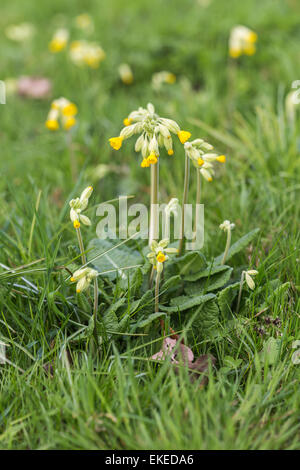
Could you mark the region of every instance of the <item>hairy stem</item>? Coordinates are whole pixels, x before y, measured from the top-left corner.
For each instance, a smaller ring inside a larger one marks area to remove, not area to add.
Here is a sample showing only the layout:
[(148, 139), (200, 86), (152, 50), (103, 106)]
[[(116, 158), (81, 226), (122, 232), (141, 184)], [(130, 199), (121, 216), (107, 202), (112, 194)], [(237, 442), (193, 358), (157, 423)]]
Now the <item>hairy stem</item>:
[(80, 251), (82, 264), (85, 265), (87, 261), (86, 258), (84, 251), (84, 247), (81, 232), (80, 228), (79, 226), (76, 230), (78, 240)]
[(231, 241), (231, 228), (228, 228), (227, 231), (227, 237), (225, 249), (223, 257), (221, 263), (221, 265), (224, 265), (227, 257), (228, 252), (230, 247)]
[(187, 203), (188, 193), (189, 184), (190, 164), (189, 158), (186, 154), (185, 157), (185, 167), (184, 188), (183, 195), (182, 210), (181, 231), (181, 235), (179, 247), (178, 256), (179, 256), (183, 253), (184, 249), (185, 242), (184, 237), (184, 231), (185, 211), (185, 204)]
[(151, 165), (151, 183), (150, 206), (150, 217), (149, 240), (149, 245), (150, 247), (153, 240), (154, 240), (157, 234), (158, 230), (158, 220), (156, 207), (154, 205), (158, 204), (158, 198), (159, 176), (159, 163)]
[[(155, 313), (159, 312), (159, 293), (160, 275), (161, 277), (160, 273), (157, 272), (156, 276), (155, 289)], [(165, 331), (164, 333), (165, 328), (164, 321), (163, 319), (160, 319), (160, 324), (164, 335)]]
[(198, 223), (198, 219), (197, 217), (198, 213), (197, 209), (197, 205), (199, 205), (201, 201), (202, 180), (201, 176), (200, 169), (197, 169), (197, 183), (196, 202), (196, 210), (195, 221), (193, 231), (194, 232), (193, 241), (196, 239), (196, 235)]
[(98, 303), (98, 296), (99, 292), (98, 289), (98, 285), (97, 278), (95, 278), (94, 281), (94, 304), (93, 308), (94, 324), (94, 335), (96, 346), (97, 347), (99, 346), (98, 342), (97, 327), (97, 321)]
[(239, 311), (240, 304), (241, 300), (243, 284), (244, 282), (244, 277), (245, 273), (243, 270), (241, 277), (239, 292), (237, 304), (237, 309), (236, 313), (240, 312)]

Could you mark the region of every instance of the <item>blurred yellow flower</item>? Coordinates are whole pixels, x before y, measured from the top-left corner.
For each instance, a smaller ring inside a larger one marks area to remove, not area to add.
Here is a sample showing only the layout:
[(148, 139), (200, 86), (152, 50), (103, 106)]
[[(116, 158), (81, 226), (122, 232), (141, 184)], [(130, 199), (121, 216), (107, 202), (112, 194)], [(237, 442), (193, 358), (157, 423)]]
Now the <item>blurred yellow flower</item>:
[(56, 31), (53, 36), (49, 44), (49, 48), (50, 52), (55, 53), (59, 52), (66, 48), (67, 43), (69, 38), (69, 33), (67, 29), (61, 28)]
[(162, 86), (164, 83), (169, 84), (174, 84), (176, 81), (176, 76), (174, 73), (166, 71), (163, 71), (153, 74), (152, 79), (152, 86), (155, 90), (159, 90)]
[(89, 33), (93, 32), (94, 28), (94, 23), (92, 17), (87, 13), (83, 13), (75, 17), (75, 23), (76, 27)]
[(257, 40), (257, 34), (253, 31), (245, 26), (237, 25), (231, 31), (229, 41), (229, 55), (233, 58), (237, 58), (243, 54), (252, 55), (256, 52), (256, 48), (255, 44)]
[(10, 25), (5, 29), (5, 33), (8, 38), (15, 41), (20, 42), (22, 42), (32, 38), (35, 33), (35, 27), (33, 24), (24, 22), (18, 25)]
[(98, 68), (101, 62), (105, 57), (105, 53), (101, 47), (97, 44), (83, 40), (79, 40), (77, 41), (73, 41), (70, 46), (70, 57), (73, 62), (78, 66), (82, 66), (86, 65), (92, 68)]
[(64, 129), (68, 130), (73, 127), (76, 123), (75, 115), (77, 114), (78, 110), (76, 105), (65, 98), (62, 97), (53, 101), (45, 123), (46, 127), (50, 130), (54, 131), (59, 129), (59, 118)]
[(129, 65), (124, 63), (119, 66), (119, 74), (121, 79), (124, 84), (128, 85), (132, 84), (134, 79), (133, 74), (133, 73), (130, 66)]

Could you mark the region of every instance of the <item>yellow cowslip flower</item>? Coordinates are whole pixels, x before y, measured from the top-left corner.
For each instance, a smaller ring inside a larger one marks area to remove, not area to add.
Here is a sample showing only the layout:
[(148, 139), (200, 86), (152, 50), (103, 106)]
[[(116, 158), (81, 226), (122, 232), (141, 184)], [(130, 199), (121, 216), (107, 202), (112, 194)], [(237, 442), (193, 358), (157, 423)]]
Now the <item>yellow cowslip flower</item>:
[(158, 160), (157, 156), (153, 153), (149, 155), (147, 159), (148, 163), (151, 164), (156, 164)]
[(92, 68), (98, 68), (101, 62), (105, 57), (105, 53), (101, 47), (96, 43), (82, 40), (78, 40), (72, 42), (70, 46), (70, 50), (69, 52), (71, 60), (78, 66), (82, 66), (86, 65)]
[(256, 52), (256, 48), (255, 44), (258, 38), (256, 33), (250, 29), (245, 26), (241, 25), (236, 25), (231, 31), (229, 41), (229, 55), (233, 58), (237, 58), (244, 54), (248, 55), (252, 55)]
[(128, 126), (132, 124), (132, 120), (128, 118), (124, 118), (123, 122), (124, 126)]
[(173, 148), (172, 134), (179, 135), (183, 140), (188, 138), (192, 135), (186, 131), (181, 131), (179, 126), (174, 120), (160, 117), (155, 111), (154, 106), (149, 102), (146, 108), (139, 107), (138, 109), (131, 112), (123, 121), (125, 127), (121, 131), (119, 137), (114, 137), (109, 140), (111, 146), (117, 150), (121, 147), (122, 141), (127, 139), (136, 134), (140, 134), (135, 143), (135, 151), (141, 153), (143, 159), (141, 166), (145, 168), (152, 164), (157, 164), (160, 153), (160, 148), (164, 148), (170, 156), (174, 154)]
[(176, 76), (174, 73), (166, 71), (162, 71), (156, 73), (152, 75), (152, 86), (155, 90), (159, 91), (161, 88), (163, 84), (174, 84), (176, 81)]
[(75, 282), (77, 283), (76, 288), (76, 292), (79, 293), (85, 291), (89, 286), (92, 281), (98, 276), (98, 272), (97, 271), (93, 269), (88, 267), (84, 267), (79, 269), (74, 272), (72, 277), (70, 279), (71, 282)]
[(121, 79), (124, 84), (128, 85), (132, 84), (134, 79), (133, 74), (133, 73), (130, 66), (127, 64), (121, 64), (119, 67), (119, 74)]
[(178, 249), (174, 248), (168, 248), (169, 240), (168, 238), (164, 239), (159, 242), (153, 240), (150, 247), (151, 251), (147, 256), (148, 260), (152, 264), (154, 269), (156, 269), (159, 274), (163, 271), (163, 263), (169, 259), (168, 254), (173, 254), (178, 253)]
[(141, 163), (141, 167), (144, 168), (149, 167), (150, 165), (150, 164), (147, 158), (144, 158)]
[(62, 51), (66, 47), (69, 37), (69, 31), (63, 28), (58, 30), (54, 33), (54, 35), (49, 44), (49, 49), (52, 53), (56, 53)]
[(177, 134), (179, 139), (182, 144), (183, 144), (191, 137), (191, 133), (188, 131), (180, 130)]
[(63, 98), (56, 99), (51, 103), (51, 107), (47, 117), (46, 123), (45, 124), (48, 129), (54, 131), (59, 129), (59, 120), (60, 120), (65, 130), (69, 130), (76, 124), (76, 120), (74, 116), (77, 114), (78, 110), (76, 105), (65, 98), (61, 97)]
[(226, 159), (225, 155), (219, 155), (210, 151), (213, 150), (213, 146), (202, 139), (196, 139), (193, 141), (184, 143), (184, 146), (186, 154), (191, 160), (194, 166), (199, 169), (202, 176), (210, 183), (214, 174), (214, 171), (212, 163), (216, 161), (221, 163), (225, 163)]
[(109, 142), (112, 148), (116, 150), (119, 150), (121, 148), (123, 140), (123, 137), (119, 136), (118, 137), (114, 137), (109, 139)]
[(89, 199), (93, 191), (93, 186), (89, 186), (81, 193), (80, 197), (73, 199), (69, 202), (70, 210), (70, 218), (73, 223), (74, 228), (76, 229), (80, 227), (80, 221), (85, 225), (91, 225), (90, 219), (86, 216), (81, 213), (86, 209)]
[(157, 261), (161, 263), (165, 262), (166, 260), (166, 255), (160, 251), (156, 257)]
[(91, 32), (94, 30), (94, 25), (93, 21), (91, 17), (88, 13), (84, 13), (75, 17), (75, 25), (80, 29), (90, 33)]

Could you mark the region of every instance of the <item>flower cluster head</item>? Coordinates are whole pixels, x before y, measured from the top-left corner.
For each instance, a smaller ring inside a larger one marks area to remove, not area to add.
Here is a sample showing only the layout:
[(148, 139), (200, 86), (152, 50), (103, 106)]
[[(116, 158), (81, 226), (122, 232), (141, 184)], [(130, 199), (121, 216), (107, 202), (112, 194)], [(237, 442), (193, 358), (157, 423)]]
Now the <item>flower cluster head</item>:
[(70, 58), (76, 65), (81, 66), (88, 66), (95, 69), (99, 67), (100, 63), (105, 57), (105, 53), (101, 47), (96, 43), (83, 40), (78, 40), (72, 42), (70, 46)]
[(247, 270), (249, 271), (244, 271), (245, 279), (248, 286), (252, 291), (255, 287), (255, 283), (253, 279), (252, 280), (252, 276), (254, 276), (258, 274), (258, 271), (256, 270)]
[(164, 147), (169, 155), (173, 155), (173, 145), (171, 133), (176, 134), (183, 145), (191, 136), (191, 132), (181, 130), (178, 124), (174, 120), (163, 118), (156, 114), (153, 104), (149, 103), (145, 109), (141, 107), (137, 110), (130, 113), (128, 117), (123, 120), (125, 126), (121, 131), (119, 136), (115, 137), (109, 139), (110, 144), (116, 151), (121, 148), (123, 141), (136, 134), (141, 134), (136, 141), (135, 148), (135, 152), (141, 152), (143, 159), (141, 163), (142, 169), (158, 162), (160, 148)]
[(84, 190), (79, 198), (72, 199), (69, 203), (71, 209), (70, 212), (70, 218), (73, 223), (74, 227), (74, 228), (78, 229), (80, 226), (80, 222), (81, 222), (85, 225), (91, 225), (91, 223), (90, 219), (86, 216), (81, 213), (87, 208), (89, 197), (91, 196), (93, 189), (91, 185)]
[(49, 44), (49, 48), (50, 52), (55, 53), (59, 52), (66, 48), (69, 38), (69, 31), (64, 28), (63, 28), (56, 30)]
[(35, 33), (35, 29), (34, 25), (30, 23), (25, 22), (20, 24), (16, 25), (13, 24), (6, 27), (5, 32), (6, 36), (11, 40), (18, 42), (23, 42), (32, 38)]
[(83, 13), (75, 17), (75, 23), (76, 27), (88, 33), (92, 33), (94, 29), (94, 23), (92, 17), (87, 13)]
[(45, 124), (48, 129), (54, 131), (59, 129), (59, 118), (61, 122), (64, 129), (68, 130), (73, 127), (76, 123), (75, 115), (76, 115), (78, 111), (76, 105), (65, 98), (61, 96), (61, 98), (55, 100), (51, 103), (51, 107), (47, 117), (46, 123)]
[(160, 90), (163, 84), (174, 84), (176, 81), (176, 76), (174, 73), (166, 71), (162, 71), (152, 75), (152, 85), (153, 89), (158, 90)]
[(150, 260), (149, 261), (157, 271), (157, 273), (161, 273), (163, 270), (163, 263), (169, 259), (168, 254), (174, 254), (178, 252), (179, 251), (175, 248), (167, 248), (169, 243), (169, 239), (164, 239), (159, 242), (153, 240), (150, 247), (151, 251), (146, 257)]
[(97, 271), (93, 269), (88, 267), (84, 267), (75, 271), (70, 279), (71, 282), (75, 282), (77, 283), (76, 288), (76, 292), (78, 293), (82, 292), (87, 289), (92, 281), (97, 277), (98, 273)]
[(237, 58), (243, 54), (252, 55), (256, 52), (256, 48), (255, 44), (257, 40), (257, 34), (253, 31), (245, 26), (241, 25), (236, 25), (231, 31), (229, 41), (229, 55), (233, 58)]
[(216, 161), (223, 163), (227, 162), (226, 161), (226, 157), (223, 155), (219, 155), (210, 151), (213, 150), (213, 146), (202, 139), (196, 139), (193, 141), (184, 143), (184, 146), (186, 154), (191, 160), (194, 166), (199, 169), (200, 167), (200, 172), (205, 179), (210, 182), (213, 178), (211, 177), (214, 175), (213, 162)]
[(228, 231), (230, 231), (235, 228), (235, 224), (234, 223), (230, 223), (230, 221), (225, 219), (223, 223), (219, 225), (219, 228), (225, 232)]
[(118, 69), (119, 73), (121, 79), (124, 84), (129, 85), (133, 83), (134, 78), (133, 73), (131, 68), (128, 64), (124, 63), (122, 65), (121, 63)]

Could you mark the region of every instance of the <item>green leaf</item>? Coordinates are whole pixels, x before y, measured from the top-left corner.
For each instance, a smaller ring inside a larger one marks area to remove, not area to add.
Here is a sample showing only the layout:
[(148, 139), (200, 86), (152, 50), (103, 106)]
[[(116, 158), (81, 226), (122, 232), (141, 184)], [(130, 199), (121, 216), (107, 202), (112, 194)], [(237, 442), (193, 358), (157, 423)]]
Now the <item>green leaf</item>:
[(226, 287), (217, 294), (218, 299), (217, 299), (220, 310), (224, 317), (228, 317), (229, 316), (231, 312), (231, 308), (232, 304), (238, 294), (240, 283), (238, 282), (235, 283), (230, 285)]
[(202, 337), (212, 336), (218, 331), (219, 321), (219, 309), (217, 303), (215, 299), (212, 299), (207, 302), (203, 303), (199, 308), (198, 313), (193, 323), (193, 330), (199, 331)]
[(161, 317), (166, 317), (166, 313), (164, 312), (157, 312), (152, 314), (151, 314), (144, 320), (137, 322), (136, 327), (141, 328), (142, 328), (148, 325), (154, 321)]
[(184, 276), (184, 280), (189, 281), (195, 281), (206, 277), (210, 277), (220, 272), (225, 271), (230, 268), (229, 266), (225, 265), (212, 265), (196, 273)]
[(137, 268), (132, 277), (132, 278), (130, 286), (130, 290), (131, 296), (133, 296), (135, 297), (139, 295), (140, 289), (143, 282), (143, 274), (141, 269), (139, 268)]
[[(88, 246), (88, 259), (97, 271), (101, 273), (101, 275), (114, 279), (118, 276), (125, 280), (126, 282), (128, 274), (131, 271), (121, 268), (127, 268), (131, 266), (135, 266), (143, 263), (143, 259), (141, 255), (138, 251), (128, 247), (124, 244), (117, 246), (122, 241), (118, 240), (98, 239), (92, 239)], [(108, 273), (107, 271), (113, 271)], [(131, 272), (131, 273), (133, 277), (133, 272)]]
[(162, 286), (161, 290), (165, 290), (169, 289), (178, 285), (181, 279), (180, 275), (175, 275), (166, 280), (162, 285)]
[(266, 341), (264, 342), (264, 346), (263, 348), (262, 355), (264, 362), (266, 362), (270, 365), (274, 365), (277, 361), (279, 358), (281, 346), (281, 341), (282, 340), (271, 337)]
[(205, 267), (206, 265), (206, 261), (204, 255), (200, 252), (196, 251), (192, 251), (187, 253), (183, 256), (179, 258), (176, 258), (175, 261), (179, 270), (179, 274), (182, 275), (186, 275), (195, 273), (199, 271)]
[[(260, 230), (259, 228), (256, 228), (251, 231), (242, 237), (231, 246), (229, 250), (226, 258), (226, 262), (233, 257), (233, 256), (246, 248), (252, 240), (253, 240)], [(224, 253), (222, 253), (222, 254), (215, 258), (214, 264), (220, 264), (222, 260)]]
[(186, 296), (180, 296), (172, 299), (170, 303), (171, 305), (168, 307), (164, 306), (160, 306), (160, 310), (171, 313), (181, 311), (187, 310), (204, 303), (216, 297), (215, 296), (214, 294), (206, 294), (208, 295)]
[(233, 269), (227, 266), (226, 270), (222, 270), (221, 272), (215, 274), (209, 278), (204, 278), (199, 280), (195, 282), (187, 282), (185, 285), (185, 292), (189, 295), (193, 295), (197, 293), (204, 293), (213, 291), (218, 289), (224, 286), (230, 280), (231, 274)]

